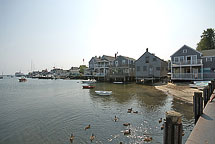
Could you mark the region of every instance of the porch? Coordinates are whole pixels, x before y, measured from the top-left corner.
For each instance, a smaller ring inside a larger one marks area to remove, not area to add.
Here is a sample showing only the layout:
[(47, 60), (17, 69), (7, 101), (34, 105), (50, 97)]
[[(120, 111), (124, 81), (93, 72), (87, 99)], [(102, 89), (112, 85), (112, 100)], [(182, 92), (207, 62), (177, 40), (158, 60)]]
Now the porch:
[(174, 80), (203, 80), (203, 73), (172, 73), (171, 75), (171, 79)]

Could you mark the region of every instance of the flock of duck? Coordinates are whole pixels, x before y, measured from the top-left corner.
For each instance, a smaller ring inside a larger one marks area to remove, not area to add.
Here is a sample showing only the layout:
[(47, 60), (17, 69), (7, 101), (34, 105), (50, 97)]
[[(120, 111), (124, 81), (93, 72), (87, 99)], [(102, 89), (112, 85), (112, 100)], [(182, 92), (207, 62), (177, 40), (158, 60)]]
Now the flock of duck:
[[(131, 134), (131, 130), (130, 128), (126, 130), (122, 132), (125, 134), (123, 135), (129, 135)], [(144, 141), (148, 142), (152, 141), (152, 137), (148, 136), (146, 137), (144, 137)], [(137, 111), (133, 111), (133, 109), (131, 108), (129, 109), (128, 109), (127, 113), (132, 113), (132, 112), (136, 114), (139, 112)], [(75, 137), (73, 134), (73, 132), (70, 137), (70, 142), (72, 143)], [(90, 139), (91, 143), (95, 138), (95, 135), (92, 133), (91, 137), (90, 135)], [(90, 129), (91, 126), (90, 124), (84, 128), (86, 132), (87, 129)], [(115, 121), (113, 122), (117, 122), (119, 119), (116, 115), (113, 120)], [(130, 123), (123, 123), (123, 126), (130, 126)], [(162, 118), (161, 118), (157, 121), (160, 123), (162, 122)], [(164, 124), (162, 124), (161, 129), (162, 131), (164, 128)], [(120, 144), (123, 144), (121, 141)], [(164, 120), (165, 122), (165, 119)]]

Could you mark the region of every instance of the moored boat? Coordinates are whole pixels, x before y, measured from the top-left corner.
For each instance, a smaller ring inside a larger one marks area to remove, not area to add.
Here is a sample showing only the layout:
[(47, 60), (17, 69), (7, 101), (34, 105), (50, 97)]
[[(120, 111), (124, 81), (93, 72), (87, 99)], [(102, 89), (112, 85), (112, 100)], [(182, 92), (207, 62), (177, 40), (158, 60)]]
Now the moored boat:
[(95, 86), (91, 86), (85, 85), (87, 86), (83, 86), (83, 89), (91, 89), (95, 88)]
[(112, 91), (95, 91), (96, 94), (103, 96), (108, 96), (112, 94)]
[(26, 82), (28, 80), (26, 78), (22, 77), (19, 79), (19, 82)]
[(92, 79), (94, 80), (88, 80), (90, 79), (86, 80), (82, 80), (82, 84), (83, 83), (89, 84), (96, 83), (96, 80)]

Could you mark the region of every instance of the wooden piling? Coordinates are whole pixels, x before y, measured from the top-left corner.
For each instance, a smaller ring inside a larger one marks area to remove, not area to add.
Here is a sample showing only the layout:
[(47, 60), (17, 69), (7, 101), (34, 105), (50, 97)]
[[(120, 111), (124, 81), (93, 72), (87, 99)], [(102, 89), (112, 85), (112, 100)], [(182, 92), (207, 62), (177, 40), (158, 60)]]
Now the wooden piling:
[(194, 113), (195, 123), (196, 123), (201, 115), (202, 115), (203, 111), (203, 102), (202, 93), (200, 92), (194, 92), (193, 100), (193, 104), (194, 108), (193, 106)]
[(209, 93), (210, 97), (213, 92), (212, 87), (212, 83), (208, 83), (209, 89)]
[(205, 107), (210, 98), (209, 91), (209, 89), (207, 85), (203, 90), (203, 95), (204, 103), (204, 107)]
[(180, 113), (173, 111), (167, 111), (166, 114), (166, 121), (164, 122), (164, 126), (163, 143), (166, 144), (182, 144), (182, 117), (181, 119), (182, 115)]

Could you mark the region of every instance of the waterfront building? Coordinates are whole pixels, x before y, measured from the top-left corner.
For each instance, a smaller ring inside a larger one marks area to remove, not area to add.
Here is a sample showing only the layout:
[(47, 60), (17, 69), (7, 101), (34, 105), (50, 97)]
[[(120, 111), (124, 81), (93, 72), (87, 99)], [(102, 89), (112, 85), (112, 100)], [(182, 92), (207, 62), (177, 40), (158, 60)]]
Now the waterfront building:
[(121, 56), (117, 56), (115, 60), (113, 61), (110, 69), (109, 70), (108, 77), (110, 81), (133, 81), (135, 78), (135, 59), (129, 57), (123, 56), (119, 55)]
[(91, 60), (89, 62), (89, 69), (86, 70), (87, 74), (92, 77), (98, 80), (106, 80), (107, 78), (108, 73), (109, 69), (115, 58), (111, 56), (103, 55), (101, 58), (100, 56), (98, 57), (96, 56), (91, 58)]
[(79, 71), (81, 70), (77, 67), (71, 67), (69, 70), (69, 76), (80, 76), (80, 72)]
[(215, 78), (215, 71), (214, 73), (215, 67), (215, 51), (213, 50), (205, 50), (200, 52), (188, 46), (185, 45), (182, 47), (171, 56), (171, 80), (211, 80)]
[(145, 53), (137, 60), (135, 62), (136, 80), (136, 82), (144, 82), (144, 80), (152, 80), (156, 79), (161, 80), (159, 79), (163, 78), (167, 77), (168, 69), (168, 63), (165, 61), (156, 56), (155, 55), (155, 54), (149, 52), (147, 48)]
[(203, 79), (206, 80), (214, 80), (215, 78), (215, 49), (211, 49), (213, 50), (205, 50), (201, 51), (202, 55), (203, 67)]

